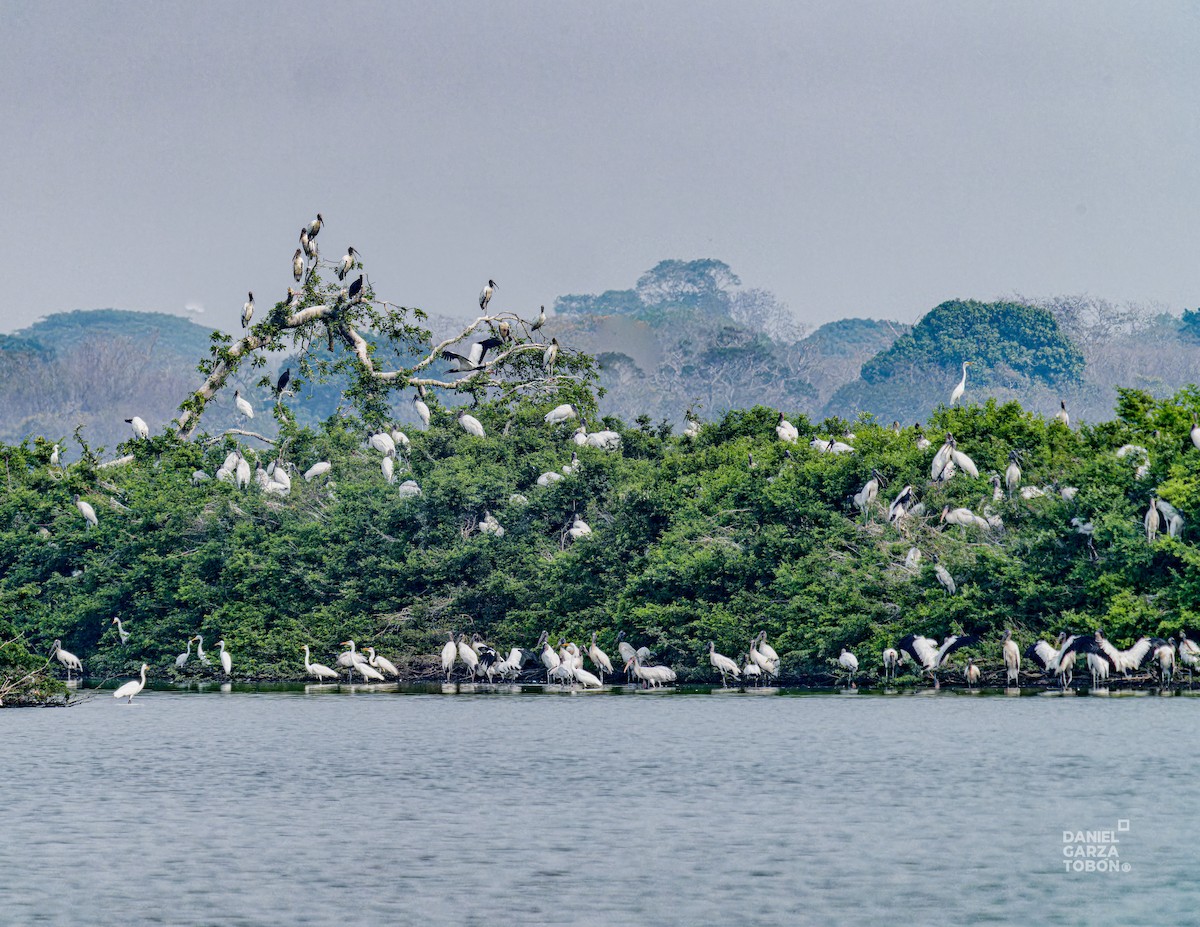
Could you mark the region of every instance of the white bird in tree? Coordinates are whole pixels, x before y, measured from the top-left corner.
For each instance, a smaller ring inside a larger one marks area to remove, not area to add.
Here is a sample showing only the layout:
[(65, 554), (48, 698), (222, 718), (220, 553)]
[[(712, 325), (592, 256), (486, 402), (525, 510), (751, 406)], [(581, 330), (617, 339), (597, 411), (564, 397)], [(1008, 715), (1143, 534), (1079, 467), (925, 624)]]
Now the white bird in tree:
[(116, 625), (121, 643), (125, 644), (129, 638), (130, 634), (124, 630), (123, 625), (119, 617), (115, 616), (112, 619), (111, 623)]
[(728, 685), (727, 679), (730, 674), (736, 680), (740, 678), (740, 671), (735, 661), (715, 651), (715, 642), (709, 641), (709, 657), (711, 666), (720, 672), (723, 688)]
[(544, 416), (545, 423), (550, 424), (558, 424), (576, 418), (577, 414), (574, 405), (569, 403), (557, 406)]
[(546, 321), (546, 315), (544, 305), (541, 304), (538, 318), (533, 322), (530, 328), (531, 333), (540, 330), (544, 325)]
[(592, 529), (583, 519), (576, 515), (571, 525), (567, 531), (568, 536), (575, 541), (592, 534)]
[(307, 483), (318, 477), (327, 474), (331, 471), (333, 465), (328, 461), (319, 461), (307, 470), (303, 475)]
[(147, 439), (149, 436), (149, 429), (147, 423), (138, 416), (134, 416), (123, 421), (130, 425), (136, 439)]
[(240, 395), (240, 390), (235, 390), (234, 398), (237, 411), (246, 419), (254, 419), (254, 412), (253, 408), (247, 400)]
[(915, 427), (917, 437), (915, 442), (918, 449), (923, 450), (928, 449), (932, 444), (924, 434), (919, 423), (917, 423)]
[(87, 502), (81, 499), (76, 493), (73, 497), (73, 501), (78, 510), (84, 517), (88, 525), (89, 530), (98, 526), (98, 519), (94, 508)]
[(922, 557), (921, 551), (918, 547), (914, 546), (909, 549), (905, 559), (905, 568), (911, 572), (916, 572), (919, 567), (919, 564)]
[(871, 478), (866, 482), (862, 488), (853, 498), (855, 504), (864, 516), (868, 515), (870, 508), (876, 500), (882, 481), (882, 477), (876, 470), (872, 470)]
[(225, 640), (221, 639), (216, 643), (219, 648), (219, 658), (223, 671), (227, 676), (231, 675), (231, 669), (232, 663), (230, 654), (226, 649)]
[(391, 484), (394, 480), (394, 462), (393, 458), (384, 456), (381, 462), (381, 471), (387, 483)]
[(979, 475), (978, 470), (973, 460), (966, 453), (959, 450), (956, 442), (951, 442), (951, 456), (957, 467), (961, 469), (973, 478), (978, 478)]
[(1168, 537), (1178, 538), (1185, 523), (1182, 514), (1172, 505), (1160, 497), (1157, 501), (1157, 507), (1162, 516)]
[(310, 239), (315, 239), (323, 226), (323, 216), (319, 213), (317, 213), (316, 218), (307, 226), (306, 231)]
[(1012, 451), (1009, 455), (1009, 462), (1005, 471), (1005, 484), (1010, 497), (1019, 487), (1022, 475), (1018, 460), (1018, 455), (1016, 451)]
[(75, 655), (62, 648), (60, 640), (56, 639), (52, 646), (51, 656), (57, 659), (64, 667), (67, 671), (67, 677), (69, 681), (72, 677), (72, 672), (78, 672), (82, 677), (83, 671), (81, 660)]
[(396, 666), (390, 661), (383, 657), (376, 654), (374, 647), (367, 647), (368, 659), (368, 664), (381, 672), (394, 678), (398, 678), (400, 674)]
[(552, 375), (554, 366), (558, 356), (560, 348), (556, 338), (552, 338), (550, 345), (543, 351), (543, 368)]
[(938, 556), (934, 553), (933, 558), (935, 575), (939, 583), (943, 586), (949, 595), (955, 595), (957, 588), (954, 579), (938, 560)]
[(481, 438), (485, 438), (485, 432), (483, 427), (479, 420), (466, 412), (465, 409), (460, 409), (456, 415), (459, 425), (470, 435)]
[(147, 663), (142, 663), (140, 670), (140, 679), (131, 680), (123, 684), (112, 694), (115, 699), (127, 698), (127, 704), (131, 704), (132, 698), (144, 689), (146, 681), (146, 675), (148, 667)]
[(1192, 418), (1192, 425), (1190, 431), (1190, 437), (1194, 447), (1200, 450), (1200, 424), (1197, 420), (1197, 416), (1193, 413)]
[(60, 466), (60, 447), (57, 443), (53, 445), (51, 456), (50, 455), (49, 463), (52, 468), (56, 468)]
[(370, 447), (380, 453), (388, 457), (396, 457), (396, 451), (395, 443), (392, 437), (387, 432), (380, 432), (371, 435), (368, 442)]
[(236, 483), (239, 489), (245, 489), (249, 486), (251, 478), (251, 469), (248, 461), (239, 455), (239, 458), (236, 469)]
[(299, 282), (303, 274), (305, 264), (301, 248), (297, 248), (294, 255), (293, 262), (293, 273), (295, 281)]
[(360, 256), (353, 246), (350, 246), (338, 265), (336, 271), (340, 280), (344, 280), (346, 276), (354, 266)]
[(413, 408), (426, 429), (430, 425), (430, 410), (428, 406), (419, 395), (414, 395), (412, 400)]
[(1065, 400), (1060, 400), (1060, 410), (1055, 415), (1055, 420), (1069, 428), (1070, 426), (1070, 417), (1065, 405)]
[(965, 507), (952, 508), (948, 505), (943, 508), (941, 516), (941, 522), (957, 525), (982, 528), (986, 531), (990, 527), (989, 522), (984, 518), (975, 514)]
[(498, 287), (494, 280), (489, 279), (487, 283), (480, 293), (478, 301), (480, 310), (486, 312), (487, 307), (495, 291)]
[(779, 440), (789, 443), (794, 443), (798, 442), (799, 435), (798, 430), (793, 424), (786, 419), (783, 412), (780, 411), (775, 430)]
[(950, 404), (952, 407), (962, 397), (965, 391), (967, 375), (967, 369), (973, 362), (965, 360), (962, 364), (962, 377), (959, 383), (955, 387), (951, 393)]
[(253, 316), (255, 307), (254, 302), (254, 297), (252, 291), (248, 293), (248, 299), (244, 304), (241, 315), (241, 324), (243, 329), (247, 328)]
[(1144, 518), (1144, 523), (1145, 533), (1148, 541), (1153, 543), (1159, 531), (1165, 529), (1166, 523), (1158, 507), (1158, 503), (1154, 496), (1151, 496), (1149, 507)]
[(304, 665), (306, 673), (312, 676), (319, 681), (327, 679), (336, 681), (339, 677), (337, 672), (330, 668), (322, 664), (310, 662), (310, 650), (308, 645), (303, 645), (304, 659)]
[(191, 649), (192, 639), (187, 640), (187, 648), (185, 652), (177, 656), (175, 660), (175, 665), (177, 669), (181, 669), (185, 666), (189, 659), (191, 654)]

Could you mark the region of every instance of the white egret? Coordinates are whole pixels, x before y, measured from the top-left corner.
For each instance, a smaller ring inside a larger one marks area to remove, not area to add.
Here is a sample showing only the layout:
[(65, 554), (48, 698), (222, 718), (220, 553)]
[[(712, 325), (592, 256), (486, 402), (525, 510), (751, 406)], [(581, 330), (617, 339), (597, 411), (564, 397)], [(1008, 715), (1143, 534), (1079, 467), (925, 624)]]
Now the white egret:
[(127, 704), (131, 704), (132, 698), (144, 689), (146, 681), (146, 675), (148, 667), (147, 663), (142, 663), (140, 671), (140, 679), (131, 680), (123, 684), (113, 693), (113, 697), (118, 699), (123, 698), (127, 698)]
[(601, 682), (603, 682), (603, 678), (605, 673), (612, 675), (614, 671), (610, 658), (597, 644), (597, 633), (593, 631), (591, 644), (587, 651), (589, 657), (597, 669)]
[(1006, 669), (1006, 683), (1012, 687), (1018, 685), (1021, 660), (1020, 649), (1013, 639), (1011, 630), (1006, 630), (1003, 637), (1002, 650), (1003, 658)]
[(53, 468), (58, 468), (60, 465), (60, 446), (56, 442), (53, 446), (49, 461), (49, 465)]
[(177, 669), (181, 669), (185, 666), (189, 659), (191, 654), (191, 645), (193, 641), (189, 638), (187, 642), (187, 648), (185, 652), (177, 656), (175, 660), (175, 665)]
[(235, 390), (234, 399), (235, 397), (235, 406), (239, 414), (246, 419), (254, 419), (254, 411), (252, 406), (245, 398), (240, 395), (240, 390)]
[(467, 433), (475, 437), (481, 438), (485, 438), (485, 432), (483, 427), (479, 420), (467, 413), (465, 409), (460, 409), (456, 416), (459, 424)]
[(254, 310), (254, 297), (252, 291), (248, 293), (248, 300), (244, 304), (241, 315), (241, 325), (243, 329), (247, 328), (253, 316)]
[(950, 404), (952, 407), (962, 397), (965, 391), (967, 375), (967, 369), (973, 362), (965, 360), (962, 364), (962, 377), (959, 383), (955, 387), (951, 393)]
[(350, 679), (353, 683), (353, 676), (356, 671), (363, 676), (364, 682), (370, 681), (381, 682), (386, 681), (382, 673), (370, 665), (364, 657), (352, 667), (350, 671)]
[(81, 499), (79, 495), (75, 494), (72, 499), (74, 503), (87, 522), (89, 529), (98, 527), (98, 519), (94, 508), (87, 502)]
[(304, 659), (304, 665), (306, 673), (314, 677), (319, 682), (324, 679), (336, 680), (339, 679), (338, 673), (332, 669), (322, 664), (310, 662), (310, 649), (308, 645), (303, 645)]
[(1022, 473), (1018, 461), (1018, 456), (1016, 450), (1009, 453), (1009, 462), (1005, 471), (1005, 484), (1009, 495), (1016, 491), (1020, 484)]
[(350, 672), (350, 678), (353, 682), (353, 673), (358, 664), (365, 661), (366, 657), (357, 651), (355, 641), (349, 640), (340, 643), (340, 646), (347, 647), (347, 650), (339, 653), (336, 663), (340, 667), (347, 668)]
[(327, 474), (331, 471), (333, 465), (328, 461), (319, 461), (309, 468), (303, 475), (305, 480), (309, 482), (319, 476)]
[(82, 677), (83, 671), (82, 662), (78, 657), (62, 648), (60, 640), (56, 639), (52, 646), (51, 656), (57, 659), (64, 667), (67, 671), (67, 680), (71, 680), (73, 671), (78, 672)]
[(147, 439), (149, 436), (149, 429), (147, 423), (137, 415), (124, 420), (128, 425), (129, 423), (136, 439)]
[(447, 682), (450, 680), (451, 675), (454, 663), (457, 657), (457, 647), (455, 641), (455, 633), (451, 631), (447, 642), (443, 647), (441, 653), (441, 666)]
[(219, 658), (223, 671), (227, 676), (231, 676), (231, 669), (232, 663), (230, 654), (226, 649), (226, 645), (223, 638), (216, 643), (219, 648)]
[(202, 665), (206, 666), (210, 665), (210, 661), (203, 649), (203, 639), (202, 635), (198, 633), (195, 637), (197, 644), (196, 655), (198, 660)]
[(376, 654), (374, 647), (367, 647), (368, 664), (381, 672), (394, 678), (398, 678), (400, 674), (396, 666), (390, 661), (383, 657)]
[(709, 641), (709, 658), (711, 666), (720, 672), (723, 688), (728, 686), (727, 678), (731, 673), (735, 680), (740, 679), (740, 671), (735, 661), (715, 651), (715, 642)]
[(112, 619), (111, 624), (115, 624), (117, 627), (120, 640), (122, 644), (126, 643), (130, 635), (124, 630), (123, 625), (119, 617), (115, 616)]
[(779, 440), (789, 443), (794, 443), (798, 442), (799, 434), (797, 428), (785, 418), (784, 413), (780, 411), (775, 430)]
[(569, 403), (557, 406), (544, 416), (545, 423), (550, 424), (558, 424), (578, 417), (574, 405)]
[(858, 670), (859, 666), (859, 662), (856, 656), (845, 648), (842, 648), (838, 661), (839, 665), (847, 672), (847, 683), (850, 688), (854, 686), (854, 677)]

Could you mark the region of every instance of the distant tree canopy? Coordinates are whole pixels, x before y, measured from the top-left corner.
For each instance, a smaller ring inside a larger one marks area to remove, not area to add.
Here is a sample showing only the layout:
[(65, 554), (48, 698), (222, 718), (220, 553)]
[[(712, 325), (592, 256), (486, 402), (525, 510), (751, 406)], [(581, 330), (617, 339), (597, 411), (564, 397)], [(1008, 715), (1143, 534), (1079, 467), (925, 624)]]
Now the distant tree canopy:
[(954, 367), (968, 360), (976, 364), (971, 377), (986, 385), (996, 370), (1010, 371), (1031, 381), (1051, 386), (1078, 380), (1086, 364), (1082, 354), (1063, 332), (1050, 312), (1040, 308), (1013, 302), (984, 303), (972, 300), (952, 300), (940, 304), (917, 323), (909, 333), (897, 339), (887, 351), (882, 352), (862, 367), (862, 380), (872, 384), (880, 383), (915, 368)]
[(1185, 310), (1182, 316), (1180, 327), (1181, 335), (1186, 339), (1193, 342), (1200, 342), (1200, 309), (1195, 310)]
[(652, 320), (672, 311), (685, 310), (698, 311), (711, 316), (731, 316), (735, 297), (733, 291), (741, 281), (724, 262), (713, 259), (688, 260), (663, 260), (641, 276), (633, 290), (611, 290), (599, 295), (571, 295), (560, 297), (555, 303), (555, 312), (570, 315), (592, 314), (596, 315), (631, 314)]

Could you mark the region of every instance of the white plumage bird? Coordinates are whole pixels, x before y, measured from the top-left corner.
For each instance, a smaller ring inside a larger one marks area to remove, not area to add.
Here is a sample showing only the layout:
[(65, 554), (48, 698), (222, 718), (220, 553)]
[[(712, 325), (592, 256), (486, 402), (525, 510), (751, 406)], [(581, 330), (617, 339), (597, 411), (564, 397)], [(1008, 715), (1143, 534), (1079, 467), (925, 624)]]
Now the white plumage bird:
[(254, 301), (253, 292), (248, 292), (248, 300), (244, 304), (241, 315), (241, 324), (243, 329), (247, 328), (254, 314)]
[(339, 677), (338, 673), (323, 664), (310, 662), (310, 650), (308, 645), (303, 645), (304, 659), (304, 665), (306, 673), (312, 676), (319, 681), (326, 680), (332, 680), (336, 681)]
[(246, 419), (254, 419), (254, 412), (253, 408), (247, 400), (240, 395), (240, 390), (235, 390), (234, 399), (235, 397), (235, 406), (238, 412)]
[(965, 392), (966, 381), (967, 377), (967, 368), (974, 362), (968, 361), (964, 361), (962, 365), (962, 378), (952, 391), (950, 401), (951, 407), (958, 402)]
[(125, 420), (130, 426), (136, 438), (141, 439), (145, 439), (149, 437), (149, 429), (147, 423), (138, 416), (134, 416)]
[(368, 659), (368, 664), (380, 672), (393, 678), (398, 678), (400, 674), (397, 668), (392, 662), (381, 656), (377, 655), (374, 647), (367, 647)]
[(789, 443), (797, 443), (799, 436), (798, 429), (784, 417), (784, 413), (780, 412), (775, 430), (779, 440)]
[(230, 653), (226, 649), (226, 645), (223, 638), (216, 643), (219, 648), (219, 657), (222, 668), (224, 672), (227, 676), (231, 675), (231, 670), (232, 662)]
[(371, 448), (388, 457), (396, 457), (396, 448), (395, 443), (390, 434), (383, 432), (370, 435), (368, 443)]
[(98, 526), (98, 519), (94, 508), (86, 501), (80, 498), (78, 494), (73, 495), (73, 501), (78, 510), (84, 517), (88, 525), (89, 530)]
[(558, 424), (576, 418), (577, 414), (575, 407), (570, 403), (557, 406), (544, 416), (545, 423), (550, 424)]
[(429, 427), (431, 416), (430, 410), (428, 406), (419, 395), (414, 395), (412, 402), (415, 412), (425, 428)]
[(140, 678), (128, 681), (122, 685), (112, 694), (115, 699), (127, 698), (127, 704), (131, 704), (132, 698), (143, 690), (145, 686), (148, 667), (147, 663), (142, 663), (140, 670)]
[(309, 468), (303, 475), (306, 482), (310, 482), (317, 477), (327, 474), (331, 471), (333, 465), (328, 461), (319, 461)]
[(710, 641), (709, 646), (709, 654), (710, 664), (720, 672), (723, 687), (727, 685), (727, 676), (732, 675), (735, 680), (739, 679), (741, 674), (737, 663), (733, 660), (715, 651), (715, 642)]
[(485, 433), (484, 428), (478, 419), (469, 414), (461, 408), (456, 415), (459, 425), (470, 435), (480, 438), (485, 438)]
[(56, 639), (52, 645), (51, 656), (57, 659), (67, 671), (67, 677), (69, 681), (72, 677), (72, 672), (79, 672), (81, 676), (83, 672), (82, 662), (80, 658), (62, 648), (60, 640)]

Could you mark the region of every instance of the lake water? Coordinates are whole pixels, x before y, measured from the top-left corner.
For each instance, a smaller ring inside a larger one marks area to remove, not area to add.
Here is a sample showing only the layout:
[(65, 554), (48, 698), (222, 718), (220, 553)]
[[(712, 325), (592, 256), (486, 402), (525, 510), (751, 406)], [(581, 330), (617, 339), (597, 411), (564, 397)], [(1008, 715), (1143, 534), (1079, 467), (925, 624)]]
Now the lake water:
[[(1195, 811), (1200, 795), (1200, 697), (1006, 697), (945, 692), (903, 696), (652, 692), (443, 694), (438, 690), (345, 690), (146, 692), (127, 705), (104, 692), (70, 709), (0, 710), (0, 925), (632, 924), (699, 925), (930, 923), (1119, 925), (1195, 923), (1200, 901)], [(1088, 847), (1116, 871), (1064, 872), (1064, 863)], [(1064, 832), (1105, 831), (1082, 843), (1064, 842)]]

